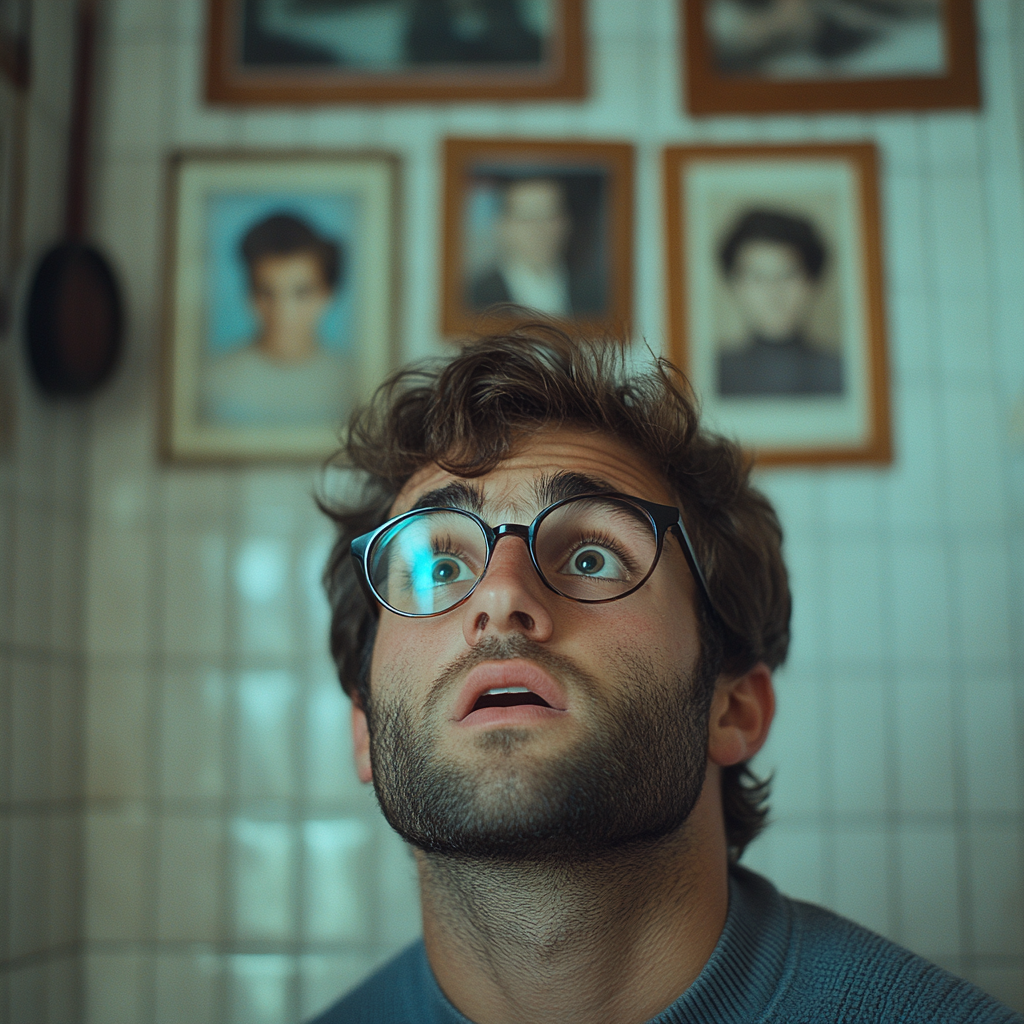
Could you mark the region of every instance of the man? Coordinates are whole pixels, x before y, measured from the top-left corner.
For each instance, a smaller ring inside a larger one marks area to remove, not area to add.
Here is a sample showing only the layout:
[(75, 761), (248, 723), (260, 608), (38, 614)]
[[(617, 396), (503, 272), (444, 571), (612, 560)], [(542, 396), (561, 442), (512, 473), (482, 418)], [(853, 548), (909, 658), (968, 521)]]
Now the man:
[(605, 310), (605, 297), (599, 279), (585, 268), (572, 266), (566, 257), (572, 226), (567, 206), (564, 183), (552, 177), (531, 177), (512, 181), (503, 190), (501, 212), (496, 224), (497, 264), (470, 283), (467, 296), (470, 309), (483, 310), (495, 304), (513, 303), (557, 317), (597, 315)]
[(264, 218), (247, 231), (238, 249), (245, 266), (251, 307), (258, 325), (255, 337), (244, 340), (230, 352), (212, 360), (201, 382), (201, 403), (205, 421), (219, 425), (302, 426), (336, 423), (346, 405), (351, 368), (343, 356), (323, 349), (319, 336), (320, 324), (344, 279), (343, 249), (337, 242), (321, 236), (303, 219), (285, 211)]
[(720, 264), (745, 332), (738, 346), (730, 346), (718, 356), (718, 393), (724, 397), (752, 397), (839, 396), (843, 391), (842, 359), (810, 338), (810, 321), (819, 295), (827, 258), (825, 243), (810, 220), (780, 211), (755, 208), (742, 216), (728, 234), (720, 250)]
[(525, 325), (509, 336), (483, 339), (444, 367), (401, 372), (352, 423), (346, 458), (366, 479), (362, 501), (328, 508), (341, 532), (325, 573), (332, 606), (332, 648), (352, 709), (358, 776), (373, 784), (386, 819), (414, 849), (421, 886), (424, 938), (321, 1017), (318, 1024), (365, 1022), (500, 1022), (787, 1021), (1011, 1021), (1015, 1016), (973, 987), (830, 912), (789, 900), (736, 861), (764, 823), (766, 788), (745, 767), (767, 737), (774, 707), (771, 672), (787, 654), (790, 601), (777, 518), (748, 480), (749, 466), (733, 444), (702, 432), (687, 384), (667, 362), (627, 377), (620, 348), (574, 341), (544, 325)]

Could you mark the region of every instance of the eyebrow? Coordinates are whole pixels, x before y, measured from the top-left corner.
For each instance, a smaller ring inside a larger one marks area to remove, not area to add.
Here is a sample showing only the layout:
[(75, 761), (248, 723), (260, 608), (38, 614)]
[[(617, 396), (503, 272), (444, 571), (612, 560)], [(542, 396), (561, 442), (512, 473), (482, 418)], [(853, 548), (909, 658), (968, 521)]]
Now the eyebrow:
[[(534, 491), (537, 504), (543, 507), (568, 498), (616, 490), (609, 482), (601, 478), (578, 472), (561, 471), (554, 474), (545, 474), (534, 483)], [(465, 509), (479, 515), (483, 513), (485, 500), (481, 489), (461, 481), (453, 481), (445, 485), (427, 492), (420, 496), (408, 511), (438, 507)]]
[(410, 510), (438, 507), (463, 509), (478, 514), (482, 513), (484, 504), (483, 495), (480, 489), (460, 481), (453, 481), (443, 486), (427, 492), (420, 496), (416, 502), (411, 506)]
[[(538, 503), (546, 506), (567, 498), (583, 497), (603, 492), (618, 492), (616, 488), (604, 479), (577, 472), (563, 471), (551, 476), (546, 476), (537, 482), (535, 489)], [(620, 510), (640, 522), (649, 522), (645, 513), (631, 505), (623, 504)]]
[(545, 475), (536, 482), (534, 488), (538, 504), (545, 507), (558, 501), (575, 497), (617, 490), (611, 484), (601, 478), (574, 471), (563, 471), (550, 475)]

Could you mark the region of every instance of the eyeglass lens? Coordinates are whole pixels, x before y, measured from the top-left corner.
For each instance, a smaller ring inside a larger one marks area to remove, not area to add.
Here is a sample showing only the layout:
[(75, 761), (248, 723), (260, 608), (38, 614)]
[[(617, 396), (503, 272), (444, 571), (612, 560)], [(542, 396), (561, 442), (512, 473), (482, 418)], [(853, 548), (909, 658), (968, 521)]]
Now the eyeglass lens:
[[(534, 538), (535, 555), (545, 581), (559, 593), (576, 601), (591, 602), (613, 599), (635, 588), (649, 573), (657, 555), (657, 535), (645, 510), (619, 499), (583, 497), (558, 506), (546, 513), (537, 525)], [(487, 538), (479, 523), (469, 515), (453, 510), (419, 512), (404, 519), (379, 536), (368, 554), (367, 564), (370, 580), (379, 597), (392, 609), (410, 615), (432, 615), (449, 609), (464, 598), (483, 574), (487, 560)]]

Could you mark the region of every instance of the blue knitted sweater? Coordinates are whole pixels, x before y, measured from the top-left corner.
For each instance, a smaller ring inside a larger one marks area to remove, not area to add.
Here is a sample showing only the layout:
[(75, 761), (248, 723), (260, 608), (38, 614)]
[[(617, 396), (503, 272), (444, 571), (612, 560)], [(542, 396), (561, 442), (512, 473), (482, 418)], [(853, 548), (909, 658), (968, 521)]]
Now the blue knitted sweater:
[[(904, 949), (827, 910), (783, 897), (768, 880), (742, 868), (733, 868), (730, 878), (730, 901), (726, 925), (712, 955), (694, 983), (649, 1024), (710, 1024), (874, 1022), (965, 1024), (1024, 1024), (1024, 1019), (977, 988)], [(470, 1024), (467, 1018), (451, 1005), (436, 983), (420, 940), (323, 1014), (312, 1024)]]

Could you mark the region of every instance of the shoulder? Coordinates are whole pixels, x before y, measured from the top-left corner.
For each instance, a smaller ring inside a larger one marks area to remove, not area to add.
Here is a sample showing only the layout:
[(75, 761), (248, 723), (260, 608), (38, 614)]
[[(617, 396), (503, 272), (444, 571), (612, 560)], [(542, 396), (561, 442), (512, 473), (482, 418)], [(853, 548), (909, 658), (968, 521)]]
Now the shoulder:
[(211, 372), (230, 372), (259, 363), (261, 358), (253, 345), (247, 341), (232, 348), (227, 352), (213, 356), (210, 360), (209, 364)]
[(581, 269), (569, 264), (569, 287), (572, 310), (574, 314), (599, 314), (606, 311), (608, 304), (608, 290), (604, 275), (589, 266)]
[(448, 1007), (431, 974), (422, 941), (418, 940), (309, 1024), (448, 1024), (453, 1018), (445, 1013)]
[(840, 393), (843, 388), (843, 364), (841, 356), (835, 353), (818, 349), (810, 349), (807, 356), (808, 368), (808, 390), (818, 393)]
[(268, 367), (268, 362), (256, 349), (252, 344), (247, 344), (210, 359), (203, 372), (203, 384), (209, 393), (230, 392), (241, 387), (250, 387), (253, 380), (263, 379), (272, 367)]
[(906, 949), (824, 908), (783, 897), (791, 914), (792, 929), (786, 976), (765, 1019), (775, 1021), (898, 1022), (908, 1024), (942, 1021), (946, 1024), (1011, 1024), (1023, 1019), (970, 983), (955, 976)]
[(758, 352), (753, 348), (749, 346), (736, 350), (719, 351), (717, 362), (718, 366), (718, 393), (724, 395), (746, 395), (759, 393), (764, 388), (762, 362)]

